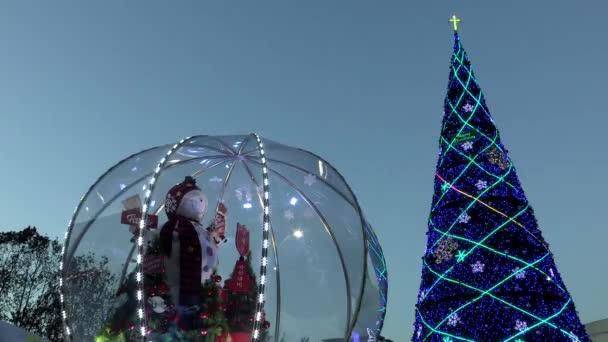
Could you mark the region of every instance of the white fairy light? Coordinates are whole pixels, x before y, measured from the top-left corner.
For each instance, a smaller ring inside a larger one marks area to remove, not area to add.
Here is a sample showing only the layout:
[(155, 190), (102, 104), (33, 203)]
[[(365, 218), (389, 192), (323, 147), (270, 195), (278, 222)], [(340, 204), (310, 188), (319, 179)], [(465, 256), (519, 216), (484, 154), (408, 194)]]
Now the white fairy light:
[(149, 187), (144, 186), (145, 195), (144, 202), (142, 206), (142, 215), (139, 224), (138, 237), (137, 242), (138, 247), (137, 252), (137, 257), (138, 271), (136, 275), (138, 290), (137, 289), (138, 311), (138, 315), (140, 322), (140, 332), (142, 337), (147, 336), (147, 329), (144, 311), (143, 290), (143, 274), (142, 276), (143, 266), (142, 264), (144, 248), (143, 243), (144, 239), (143, 238), (145, 227), (146, 227), (147, 211), (150, 205), (151, 197), (157, 179), (167, 160), (184, 142), (190, 140), (189, 136), (173, 146), (159, 162), (149, 182)]
[(262, 254), (260, 272), (260, 279), (259, 296), (256, 307), (256, 311), (253, 329), (253, 341), (255, 342), (259, 341), (260, 328), (264, 307), (264, 295), (266, 280), (266, 269), (268, 261), (267, 257), (269, 244), (270, 215), (269, 204), (269, 200), (270, 194), (269, 189), (268, 170), (265, 155), (264, 146), (259, 135), (255, 134), (261, 159), (264, 198), (263, 203), (263, 220), (262, 243)]

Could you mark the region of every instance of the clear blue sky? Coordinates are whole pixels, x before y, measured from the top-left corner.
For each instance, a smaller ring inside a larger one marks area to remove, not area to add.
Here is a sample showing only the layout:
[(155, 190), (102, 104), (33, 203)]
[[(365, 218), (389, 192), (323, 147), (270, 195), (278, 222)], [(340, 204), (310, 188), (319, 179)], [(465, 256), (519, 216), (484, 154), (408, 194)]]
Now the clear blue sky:
[(600, 1), (334, 1), (146, 1), (5, 1), (0, 9), (0, 154), (2, 162), (0, 182), (0, 230), (19, 229), (32, 224), (51, 235), (61, 237), (77, 200), (101, 173), (127, 155), (152, 146), (173, 142), (187, 135), (260, 132), (264, 137), (317, 152), (333, 163), (352, 185), (370, 221), (374, 224), (386, 254), (390, 275), (390, 300), (385, 334), (399, 342), (410, 338), (424, 246), (453, 35), (447, 20), (454, 10), (463, 20), (460, 33), (490, 108), (558, 264), (584, 322), (608, 317), (608, 272), (606, 215), (608, 186), (605, 178), (608, 162), (606, 152), (608, 49), (606, 14), (608, 5)]

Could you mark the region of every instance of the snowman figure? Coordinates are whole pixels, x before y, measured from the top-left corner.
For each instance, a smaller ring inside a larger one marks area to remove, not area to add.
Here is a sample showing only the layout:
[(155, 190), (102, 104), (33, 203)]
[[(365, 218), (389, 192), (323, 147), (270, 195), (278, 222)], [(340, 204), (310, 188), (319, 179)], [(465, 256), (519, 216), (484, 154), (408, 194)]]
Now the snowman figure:
[(200, 303), (200, 285), (208, 280), (217, 268), (218, 264), (218, 247), (225, 233), (225, 216), (226, 208), (221, 204), (212, 226), (205, 229), (201, 224), (208, 208), (208, 199), (192, 177), (188, 176), (183, 182), (170, 189), (165, 199), (165, 210), (169, 221), (164, 224), (160, 232), (160, 244), (162, 252), (166, 256), (165, 267), (169, 292), (174, 303), (180, 307), (191, 307)]

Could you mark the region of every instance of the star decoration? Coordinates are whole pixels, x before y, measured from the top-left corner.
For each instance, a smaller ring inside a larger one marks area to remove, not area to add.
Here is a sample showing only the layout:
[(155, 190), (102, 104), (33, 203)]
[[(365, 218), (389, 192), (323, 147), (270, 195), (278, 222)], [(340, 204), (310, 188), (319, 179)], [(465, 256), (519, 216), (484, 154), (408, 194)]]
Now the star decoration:
[(473, 111), (474, 107), (474, 106), (469, 103), (465, 104), (462, 108), (466, 113), (469, 113)]
[(441, 189), (443, 192), (447, 192), (450, 188), (451, 186), (446, 182), (444, 182), (441, 187)]
[(457, 262), (462, 262), (466, 256), (466, 251), (458, 251), (457, 256)]
[(309, 186), (312, 186), (316, 181), (316, 176), (313, 174), (307, 174), (304, 178), (304, 183)]

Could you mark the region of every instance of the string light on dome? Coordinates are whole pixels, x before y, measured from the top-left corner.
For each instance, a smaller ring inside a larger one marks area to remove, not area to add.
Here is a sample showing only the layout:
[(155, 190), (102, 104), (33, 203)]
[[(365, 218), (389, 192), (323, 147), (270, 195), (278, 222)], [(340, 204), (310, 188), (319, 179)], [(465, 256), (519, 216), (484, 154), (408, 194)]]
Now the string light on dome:
[(259, 135), (253, 134), (256, 139), (261, 159), (263, 186), (263, 211), (262, 250), (260, 273), (260, 279), (264, 279), (258, 286), (258, 299), (256, 305), (255, 319), (253, 323), (253, 332), (252, 339), (254, 342), (259, 341), (261, 325), (264, 307), (264, 294), (266, 282), (266, 276), (269, 234), (270, 221), (269, 198), (269, 189), (268, 170), (265, 155), (264, 146)]
[(165, 155), (159, 162), (149, 182), (148, 188), (143, 190), (146, 190), (142, 208), (142, 213), (139, 225), (137, 243), (137, 270), (136, 277), (138, 290), (137, 291), (139, 328), (140, 334), (143, 339), (147, 334), (145, 311), (145, 303), (143, 299), (143, 292), (144, 288), (143, 279), (143, 265), (142, 263), (144, 251), (144, 231), (146, 226), (147, 214), (148, 216), (147, 210), (150, 206), (151, 196), (154, 190), (156, 182), (169, 157), (179, 149), (190, 137), (181, 140), (170, 148)]

